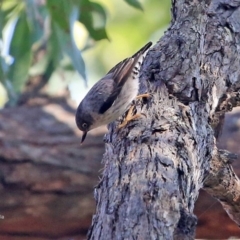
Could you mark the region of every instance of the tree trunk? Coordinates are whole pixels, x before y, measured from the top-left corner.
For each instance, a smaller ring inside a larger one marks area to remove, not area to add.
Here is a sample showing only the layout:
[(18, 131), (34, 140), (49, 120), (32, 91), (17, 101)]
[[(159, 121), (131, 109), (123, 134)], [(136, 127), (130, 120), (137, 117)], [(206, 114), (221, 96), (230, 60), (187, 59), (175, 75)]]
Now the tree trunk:
[[(144, 100), (138, 100), (136, 104), (136, 112), (142, 113), (142, 117), (129, 123), (125, 128), (121, 129), (116, 128), (123, 119), (109, 125), (109, 133), (105, 138), (106, 150), (103, 160), (105, 164), (102, 178), (95, 190), (95, 196), (97, 203), (97, 207), (88, 238), (97, 240), (128, 239), (194, 239), (195, 229), (197, 220), (193, 212), (195, 202), (202, 187), (207, 178), (205, 189), (214, 189), (225, 175), (214, 173), (214, 161), (221, 162), (223, 158), (216, 146), (216, 139), (220, 131), (225, 112), (238, 105), (240, 101), (240, 80), (239, 76), (240, 70), (240, 1), (235, 0), (172, 0), (172, 22), (170, 28), (156, 45), (148, 52), (141, 70), (141, 78), (140, 93), (151, 92), (151, 97)], [(220, 192), (208, 191), (220, 200), (226, 190), (230, 195), (225, 198), (226, 210), (230, 210), (231, 217), (239, 224), (239, 180), (232, 172), (231, 179), (226, 182), (234, 186), (233, 192), (228, 184), (223, 185)], [(213, 174), (218, 180), (213, 181)], [(227, 154), (230, 159), (232, 154)]]

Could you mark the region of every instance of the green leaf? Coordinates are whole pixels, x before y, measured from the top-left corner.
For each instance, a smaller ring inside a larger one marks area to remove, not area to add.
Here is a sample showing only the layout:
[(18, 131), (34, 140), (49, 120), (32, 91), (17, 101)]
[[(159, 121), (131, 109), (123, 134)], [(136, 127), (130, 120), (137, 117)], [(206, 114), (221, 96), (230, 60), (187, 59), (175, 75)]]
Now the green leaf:
[(79, 17), (79, 21), (83, 23), (87, 29), (88, 31), (93, 29), (93, 19), (91, 13), (92, 9), (91, 8), (91, 3), (87, 0), (83, 0), (81, 1), (81, 5), (80, 7), (81, 13)]
[(14, 61), (12, 65), (10, 65), (9, 69), (8, 78), (11, 82), (15, 91), (18, 93), (22, 90), (27, 80), (28, 76), (28, 71), (30, 67), (31, 63), (32, 55), (31, 48), (32, 44), (31, 39), (31, 34), (27, 20), (26, 13), (22, 12), (16, 24), (15, 29), (10, 46), (10, 54), (14, 59)]
[(97, 41), (104, 39), (109, 39), (106, 31), (105, 28), (101, 28), (99, 29), (95, 29), (95, 30), (91, 32), (92, 37)]
[(138, 0), (125, 0), (125, 2), (126, 2), (133, 7), (143, 11), (143, 8), (141, 4)]
[(77, 21), (79, 14), (77, 9), (75, 8), (73, 8), (71, 12), (69, 20), (70, 20), (70, 24), (71, 36), (70, 35), (71, 44), (68, 45), (68, 48), (66, 48), (66, 51), (71, 59), (72, 59), (73, 63), (74, 66), (86, 81), (85, 64), (81, 55), (80, 51), (79, 51), (75, 42), (74, 37), (73, 30), (75, 21)]
[(16, 7), (18, 4), (23, 4), (18, 2), (20, 1), (18, 0), (10, 0), (12, 1), (6, 0), (1, 0), (0, 5), (1, 3), (1, 10), (6, 11), (11, 10), (12, 12), (12, 9)]
[(70, 57), (75, 68), (82, 76), (86, 80), (85, 65), (82, 57), (80, 52), (75, 43), (73, 35), (73, 29), (75, 21), (77, 21), (79, 17), (79, 11), (78, 13), (79, 5), (79, 1), (75, 0), (47, 0), (47, 6), (50, 12), (52, 19), (52, 34), (50, 38), (50, 49), (53, 53), (52, 64), (57, 66), (62, 58), (64, 52)]
[(0, 77), (1, 77), (7, 73), (8, 71), (8, 66), (4, 58), (0, 55)]
[(71, 59), (72, 63), (74, 67), (82, 76), (85, 80), (86, 82), (85, 64), (81, 55), (81, 51), (77, 48), (73, 35), (73, 27), (75, 22), (78, 18), (78, 9), (73, 7), (69, 15), (69, 21), (68, 19), (69, 25), (70, 33), (69, 33), (65, 31), (58, 25), (53, 20), (52, 25), (52, 29), (51, 44), (50, 48), (53, 53), (53, 61), (56, 66), (57, 66), (62, 58), (64, 53), (68, 55)]
[(30, 31), (31, 31), (31, 34), (32, 42), (36, 42), (40, 40), (43, 36), (43, 31), (44, 19), (45, 21), (47, 11), (45, 11), (43, 10), (45, 9), (40, 6), (36, 6), (38, 5), (34, 2), (36, 1), (29, 0), (25, 0), (26, 4), (26, 9), (27, 19)]
[(8, 70), (8, 66), (4, 58), (0, 55), (0, 81), (5, 87), (6, 85), (6, 81), (7, 81), (6, 77)]
[(54, 67), (57, 68), (60, 62), (63, 57), (64, 52), (63, 54), (64, 49), (62, 49), (62, 47), (60, 43), (60, 39), (59, 39), (63, 33), (61, 31), (60, 27), (53, 21), (51, 21), (51, 34), (49, 38), (47, 47), (47, 51), (51, 57)]
[[(5, 18), (4, 13), (0, 10), (0, 30), (1, 28), (0, 35), (0, 40), (2, 37), (2, 30), (4, 27), (4, 22)], [(0, 8), (1, 10), (1, 2), (0, 4)]]
[(59, 27), (65, 31), (65, 32), (70, 33), (69, 24), (69, 16), (71, 11), (72, 5), (72, 1), (70, 0), (48, 0), (47, 2), (47, 6), (49, 10), (51, 16), (54, 22), (59, 25)]
[(0, 58), (0, 81), (6, 90), (10, 102), (14, 104), (16, 102), (17, 98), (17, 97), (11, 83), (7, 78), (7, 74), (9, 69), (9, 65), (8, 65), (5, 60), (1, 55)]
[(80, 11), (81, 9), (81, 14), (79, 20), (79, 21), (83, 23), (89, 32), (90, 36), (95, 40), (97, 41), (103, 39), (108, 39), (108, 37), (105, 29), (107, 16), (105, 10), (100, 4), (88, 1), (89, 0), (82, 0), (81, 2)]
[[(11, 14), (13, 13), (17, 3), (13, 1), (11, 5), (7, 4), (7, 2), (5, 1), (1, 2), (0, 0), (0, 29), (2, 30), (4, 27), (9, 19), (9, 15), (13, 15)], [(2, 31), (0, 33), (0, 38), (2, 38)]]
[(93, 19), (93, 24), (95, 29), (105, 27), (107, 18), (107, 16), (104, 8), (98, 3), (91, 2), (91, 7)]
[(50, 59), (47, 66), (46, 70), (44, 74), (44, 78), (48, 80), (49, 80), (51, 76), (56, 68), (55, 67), (52, 59)]
[(23, 12), (25, 9), (25, 5), (23, 1), (15, 0), (10, 0), (12, 1), (6, 0), (0, 0), (0, 9), (2, 16), (3, 14), (3, 19), (4, 19), (3, 23), (5, 26), (7, 22), (11, 19), (17, 18), (21, 12)]

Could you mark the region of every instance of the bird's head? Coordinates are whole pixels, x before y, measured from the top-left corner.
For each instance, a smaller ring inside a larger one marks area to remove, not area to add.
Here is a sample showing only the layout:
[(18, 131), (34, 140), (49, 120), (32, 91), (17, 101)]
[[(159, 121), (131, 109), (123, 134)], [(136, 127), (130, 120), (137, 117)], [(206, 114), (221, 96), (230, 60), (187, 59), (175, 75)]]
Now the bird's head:
[(77, 110), (76, 115), (75, 121), (76, 121), (77, 126), (83, 133), (81, 143), (83, 143), (87, 135), (88, 131), (90, 131), (93, 127), (93, 123), (94, 121), (92, 117), (88, 112), (84, 111), (81, 105), (80, 105)]

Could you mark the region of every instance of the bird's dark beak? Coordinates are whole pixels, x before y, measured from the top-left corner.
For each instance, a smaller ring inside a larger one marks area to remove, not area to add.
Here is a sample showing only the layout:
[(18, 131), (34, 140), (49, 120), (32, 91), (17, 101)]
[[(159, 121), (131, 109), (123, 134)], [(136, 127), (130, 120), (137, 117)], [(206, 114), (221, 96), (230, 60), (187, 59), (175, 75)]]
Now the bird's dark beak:
[(87, 135), (87, 131), (84, 131), (82, 136), (81, 145), (83, 143)]

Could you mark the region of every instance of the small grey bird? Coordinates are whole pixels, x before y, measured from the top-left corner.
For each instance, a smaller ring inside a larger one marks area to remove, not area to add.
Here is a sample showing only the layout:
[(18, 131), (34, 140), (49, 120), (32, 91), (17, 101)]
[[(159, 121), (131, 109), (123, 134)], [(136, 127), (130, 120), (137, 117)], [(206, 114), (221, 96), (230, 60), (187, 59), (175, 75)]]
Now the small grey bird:
[(139, 71), (142, 64), (143, 58), (146, 52), (152, 44), (152, 42), (147, 43), (147, 44), (131, 57), (124, 60), (119, 63), (114, 67), (101, 79), (91, 88), (85, 97), (78, 106), (75, 119), (78, 127), (83, 133), (81, 144), (85, 139), (88, 131), (116, 120), (119, 117), (124, 114), (130, 105), (133, 100), (137, 97), (139, 86)]

